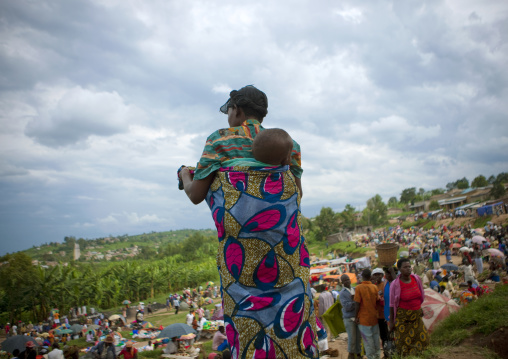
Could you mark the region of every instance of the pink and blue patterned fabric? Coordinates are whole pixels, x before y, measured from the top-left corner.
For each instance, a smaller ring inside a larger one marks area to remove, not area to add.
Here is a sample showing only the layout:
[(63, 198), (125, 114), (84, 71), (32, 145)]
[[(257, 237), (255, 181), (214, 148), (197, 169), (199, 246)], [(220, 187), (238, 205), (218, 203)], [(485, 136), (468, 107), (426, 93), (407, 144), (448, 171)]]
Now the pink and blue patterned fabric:
[(219, 245), (217, 259), (217, 264), (221, 279), (226, 334), (233, 358), (318, 358), (316, 317), (313, 309), (309, 281), (309, 256), (300, 226), (300, 196), (293, 175), (287, 166), (277, 167), (236, 167), (222, 168), (217, 172), (206, 199), (218, 232)]

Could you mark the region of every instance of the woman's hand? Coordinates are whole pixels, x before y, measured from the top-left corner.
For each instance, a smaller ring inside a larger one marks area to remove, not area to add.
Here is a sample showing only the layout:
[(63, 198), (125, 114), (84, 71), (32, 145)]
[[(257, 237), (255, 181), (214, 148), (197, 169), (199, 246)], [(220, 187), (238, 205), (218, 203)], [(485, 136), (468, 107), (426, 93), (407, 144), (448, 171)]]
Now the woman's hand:
[(390, 332), (394, 330), (394, 325), (393, 321), (389, 321), (388, 324), (388, 328)]
[(178, 174), (179, 178), (182, 180), (184, 175), (189, 176), (190, 176), (192, 180), (193, 176), (193, 175), (190, 171), (188, 167), (184, 166), (182, 166), (182, 167)]

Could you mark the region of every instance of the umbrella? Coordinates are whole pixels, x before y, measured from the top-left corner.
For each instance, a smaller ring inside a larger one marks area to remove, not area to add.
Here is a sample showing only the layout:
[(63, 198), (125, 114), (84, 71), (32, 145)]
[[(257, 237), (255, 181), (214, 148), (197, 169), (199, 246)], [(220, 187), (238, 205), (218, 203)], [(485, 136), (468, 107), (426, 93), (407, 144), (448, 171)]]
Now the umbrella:
[(55, 333), (58, 335), (67, 334), (72, 334), (73, 332), (73, 330), (71, 329), (55, 329)]
[(11, 353), (16, 349), (17, 349), (21, 352), (25, 350), (27, 341), (28, 342), (34, 342), (35, 345), (38, 345), (34, 338), (27, 336), (21, 335), (18, 335), (7, 338), (3, 343), (2, 341), (2, 350)]
[(142, 326), (144, 329), (148, 329), (155, 328), (155, 326), (151, 323), (146, 321), (144, 322), (143, 322)]
[(487, 249), (488, 252), (491, 257), (500, 257), (500, 258), (504, 257), (504, 253), (497, 249), (493, 248), (491, 248)]
[(213, 286), (214, 284), (214, 282), (210, 281), (208, 283), (207, 281), (207, 286)]
[(472, 238), (472, 242), (475, 243), (480, 244), (486, 241), (486, 239), (482, 236), (477, 235)]
[(121, 333), (117, 331), (114, 331), (112, 332), (108, 335), (118, 336), (119, 338), (123, 338), (123, 337)]
[(69, 328), (74, 331), (72, 332), (75, 334), (79, 333), (83, 328), (83, 326), (78, 324), (74, 324)]
[(213, 299), (212, 299), (208, 297), (204, 299), (204, 303), (207, 304), (213, 304)]
[(188, 334), (181, 336), (180, 335), (180, 340), (190, 340), (196, 337), (196, 335), (191, 333), (192, 334)]
[(61, 325), (55, 328), (55, 329), (60, 330), (66, 329), (70, 329), (70, 325), (65, 323)]
[(120, 319), (120, 315), (116, 314), (112, 315), (108, 318), (111, 322), (112, 321)]
[(126, 318), (122, 315), (118, 315), (120, 320), (122, 321), (124, 325), (128, 322), (127, 321)]
[(460, 252), (464, 252), (469, 251), (469, 248), (465, 246), (459, 249)]
[(448, 263), (441, 266), (441, 268), (445, 269), (447, 271), (457, 271), (459, 269), (458, 266), (450, 263)]
[(461, 307), (452, 299), (450, 299), (441, 294), (436, 292), (428, 287), (425, 291), (425, 299), (422, 305), (422, 309), (424, 314), (423, 319), (424, 324), (429, 332), (431, 332), (435, 329), (438, 324), (452, 313), (458, 311)]
[(401, 251), (399, 254), (399, 255), (401, 258), (406, 257), (406, 258), (409, 257), (409, 253), (406, 251)]
[(451, 248), (460, 248), (461, 246), (461, 244), (457, 243), (453, 243), (451, 246)]
[(196, 331), (190, 326), (186, 324), (182, 323), (177, 323), (170, 325), (165, 328), (162, 330), (157, 338), (168, 338), (179, 337), (183, 335), (190, 334), (196, 334)]
[(127, 305), (127, 304), (131, 304), (131, 301), (127, 300), (124, 300), (122, 303), (122, 304)]
[(98, 325), (88, 325), (87, 329), (86, 327), (85, 329), (83, 326), (82, 331), (85, 333), (91, 332), (95, 333), (95, 329), (96, 330), (100, 328)]

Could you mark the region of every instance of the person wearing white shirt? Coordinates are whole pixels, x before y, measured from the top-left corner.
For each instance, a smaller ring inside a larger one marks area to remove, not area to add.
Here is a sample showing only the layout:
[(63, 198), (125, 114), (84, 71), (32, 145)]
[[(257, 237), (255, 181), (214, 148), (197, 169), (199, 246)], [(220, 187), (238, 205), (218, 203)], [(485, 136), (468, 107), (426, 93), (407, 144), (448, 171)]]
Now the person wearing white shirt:
[(199, 340), (201, 336), (201, 333), (203, 329), (204, 324), (207, 320), (203, 317), (199, 319), (198, 323), (197, 334), (196, 341), (200, 341)]
[(192, 323), (194, 319), (194, 310), (191, 310), (189, 314), (187, 314), (186, 319), (186, 324), (192, 327)]
[(63, 351), (61, 349), (60, 351), (59, 345), (58, 343), (54, 343), (52, 346), (53, 349), (52, 350), (48, 355), (48, 359), (64, 359)]

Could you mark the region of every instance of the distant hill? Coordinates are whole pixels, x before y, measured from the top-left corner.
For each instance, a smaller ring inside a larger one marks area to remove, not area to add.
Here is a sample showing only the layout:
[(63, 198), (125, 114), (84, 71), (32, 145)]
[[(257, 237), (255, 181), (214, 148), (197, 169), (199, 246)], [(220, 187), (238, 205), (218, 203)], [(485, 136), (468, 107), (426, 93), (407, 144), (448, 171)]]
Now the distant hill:
[(87, 239), (71, 237), (65, 237), (64, 243), (53, 242), (33, 247), (27, 250), (22, 251), (33, 259), (42, 262), (68, 262), (74, 260), (74, 251), (76, 242), (79, 245), (80, 257), (77, 261), (103, 261), (110, 260), (114, 261), (138, 257), (145, 259), (151, 255), (157, 254), (159, 250), (171, 243), (177, 244), (194, 234), (198, 233), (206, 237), (217, 236), (217, 231), (210, 229), (199, 230), (184, 229), (164, 232), (155, 232), (133, 235), (112, 236), (108, 237), (93, 239)]

